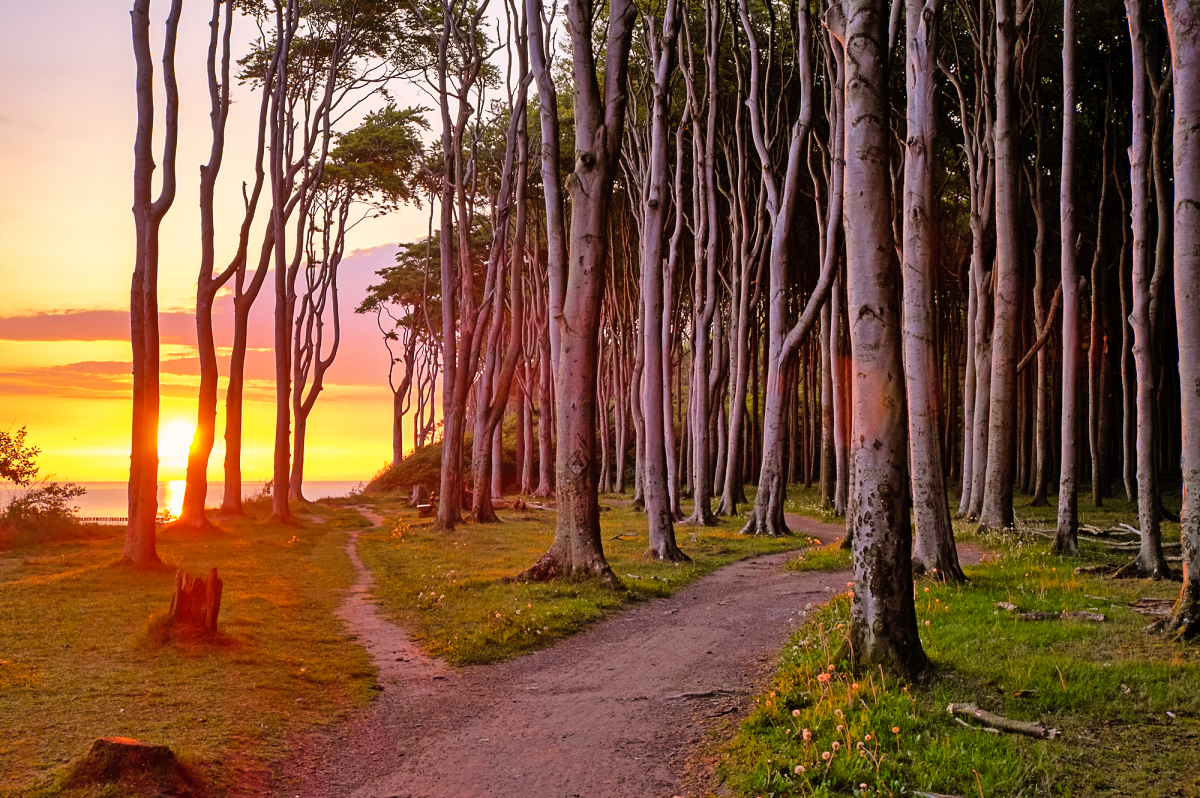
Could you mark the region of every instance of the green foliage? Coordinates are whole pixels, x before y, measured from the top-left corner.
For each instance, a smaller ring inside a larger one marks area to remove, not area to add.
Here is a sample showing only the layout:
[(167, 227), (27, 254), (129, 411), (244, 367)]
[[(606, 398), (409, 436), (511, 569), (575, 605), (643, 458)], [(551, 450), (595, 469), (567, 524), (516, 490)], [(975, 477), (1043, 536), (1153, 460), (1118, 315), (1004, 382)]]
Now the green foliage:
[(337, 191), (348, 199), (362, 201), (373, 199), (381, 209), (393, 209), (401, 204), (419, 201), (420, 195), (414, 188), (414, 178), (420, 176), (423, 147), (419, 130), (428, 129), (428, 122), (422, 115), (427, 109), (416, 107), (399, 109), (390, 103), (385, 108), (368, 114), (360, 125), (348, 133), (340, 134), (324, 168), (322, 183), (326, 190)]
[(7, 480), (19, 486), (28, 486), (38, 473), (37, 457), (40, 453), (40, 448), (25, 443), (27, 431), (23, 426), (15, 434), (0, 430), (0, 480)]
[[(414, 484), (422, 484), (432, 488), (440, 484), (441, 463), (443, 446), (440, 440), (434, 443), (418, 448), (398, 464), (388, 466), (367, 484), (365, 492), (369, 494), (402, 490)], [(468, 442), (464, 444), (464, 451), (470, 451), (469, 436)], [(463, 468), (466, 469), (468, 464), (464, 457)]]

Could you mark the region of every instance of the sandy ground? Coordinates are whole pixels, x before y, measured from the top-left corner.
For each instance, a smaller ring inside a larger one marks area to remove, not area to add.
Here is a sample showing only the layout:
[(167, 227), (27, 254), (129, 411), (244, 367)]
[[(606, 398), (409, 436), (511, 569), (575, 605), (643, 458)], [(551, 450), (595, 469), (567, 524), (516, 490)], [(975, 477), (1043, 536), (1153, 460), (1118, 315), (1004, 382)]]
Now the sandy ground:
[[(379, 615), (369, 593), (374, 579), (356, 554), (357, 533), (352, 533), (348, 552), (359, 577), (340, 613), (380, 667), (378, 700), (359, 717), (300, 743), (297, 754), (274, 774), (273, 794), (310, 797), (401, 798), (428, 796), (539, 798), (654, 798), (684, 794), (684, 775), (710, 724), (734, 720), (748, 710), (752, 695), (765, 688), (784, 640), (811, 609), (847, 587), (848, 573), (798, 573), (781, 570), (789, 554), (762, 556), (729, 565), (669, 597), (633, 606), (546, 650), (505, 663), (455, 670), (424, 655), (401, 629)], [(829, 541), (841, 536), (844, 527), (788, 515), (790, 528)], [(363, 508), (357, 508), (378, 525), (383, 520)]]

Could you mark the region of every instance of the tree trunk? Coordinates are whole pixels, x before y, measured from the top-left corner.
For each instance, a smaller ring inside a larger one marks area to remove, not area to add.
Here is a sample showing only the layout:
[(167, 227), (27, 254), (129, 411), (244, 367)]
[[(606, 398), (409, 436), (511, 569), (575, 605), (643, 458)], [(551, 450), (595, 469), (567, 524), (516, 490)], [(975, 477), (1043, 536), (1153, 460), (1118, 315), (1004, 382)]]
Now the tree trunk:
[(1020, 293), (1018, 182), (1019, 154), (1016, 148), (1018, 110), (1014, 87), (1015, 25), (1012, 0), (996, 0), (996, 116), (994, 128), (994, 145), (996, 157), (996, 261), (988, 442), (984, 498), (980, 516), (981, 525), (995, 529), (1012, 527), (1013, 521), (1013, 454), (1016, 402), (1016, 347), (1019, 329)]
[(1183, 586), (1168, 625), (1179, 637), (1192, 640), (1200, 635), (1200, 468), (1200, 435), (1196, 435), (1200, 416), (1200, 144), (1193, 125), (1182, 123), (1200, 118), (1200, 8), (1187, 0), (1165, 0), (1164, 5), (1171, 45), (1175, 92), (1175, 124), (1173, 136), (1175, 211), (1174, 226), (1174, 292), (1179, 351), (1183, 440), (1182, 461), (1184, 507), (1181, 512), (1181, 537), (1183, 548)]
[(1064, 0), (1063, 19), (1063, 96), (1062, 157), (1060, 191), (1061, 275), (1063, 291), (1061, 448), (1060, 453), (1060, 478), (1056, 536), (1053, 549), (1057, 554), (1074, 554), (1077, 550), (1078, 519), (1077, 506), (1077, 393), (1080, 347), (1080, 317), (1079, 276), (1075, 238), (1074, 154), (1076, 107), (1075, 80), (1075, 0)]
[(887, 4), (881, 0), (851, 0), (845, 4), (845, 92), (846, 146), (845, 191), (857, 200), (846, 205), (844, 217), (854, 401), (851, 420), (854, 481), (851, 487), (848, 526), (853, 527), (855, 582), (849, 637), (850, 654), (855, 666), (889, 665), (912, 675), (924, 671), (928, 663), (918, 635), (911, 571), (911, 534), (906, 489), (907, 444), (898, 279), (892, 228), (888, 159), (890, 131), (887, 91)]
[(134, 176), (135, 261), (131, 284), (131, 332), (133, 379), (130, 474), (128, 485), (128, 523), (121, 562), (138, 567), (150, 567), (161, 563), (156, 551), (157, 483), (158, 465), (159, 381), (158, 272), (160, 226), (176, 195), (175, 161), (177, 152), (179, 100), (174, 61), (182, 0), (173, 0), (167, 20), (162, 61), (166, 98), (163, 174), (159, 197), (151, 199), (153, 173), (154, 69), (150, 54), (149, 17), (150, 0), (136, 0), (131, 13), (133, 45), (137, 69), (135, 85), (138, 121), (135, 142)]
[(1146, 67), (1145, 9), (1142, 0), (1125, 0), (1133, 54), (1132, 137), (1130, 160), (1132, 237), (1132, 310), (1130, 321), (1134, 336), (1133, 356), (1137, 382), (1137, 429), (1136, 433), (1138, 509), (1141, 543), (1138, 555), (1134, 562), (1122, 570), (1122, 575), (1170, 578), (1170, 571), (1161, 548), (1157, 467), (1154, 455), (1155, 424), (1152, 349), (1157, 343), (1153, 340), (1150, 307), (1150, 178), (1151, 132), (1148, 103), (1149, 88)]
[(933, 191), (936, 125), (935, 113), (938, 0), (906, 0), (907, 72), (907, 133), (903, 199), (903, 324), (904, 372), (908, 404), (908, 432), (912, 495), (916, 528), (912, 562), (914, 574), (930, 573), (943, 580), (960, 581), (965, 579), (958, 562), (951, 522), (940, 445), (938, 355), (935, 345), (934, 291), (935, 271), (933, 218), (935, 209)]
[[(613, 180), (618, 169), (625, 110), (628, 60), (637, 9), (629, 0), (615, 0), (609, 4), (603, 92), (600, 88), (593, 46), (594, 18), (585, 0), (567, 0), (566, 10), (572, 44), (576, 135), (575, 169), (569, 187), (572, 208), (570, 238), (571, 264), (550, 262), (551, 271), (560, 270), (550, 289), (561, 286), (562, 294), (551, 297), (552, 308), (562, 308), (550, 319), (559, 334), (560, 348), (557, 366), (557, 488), (558, 510), (555, 539), (547, 553), (520, 576), (532, 580), (569, 577), (592, 577), (614, 586), (620, 584), (603, 555), (600, 530), (596, 462), (598, 336), (607, 239), (606, 233)], [(534, 51), (542, 45), (540, 23), (542, 11), (540, 0), (527, 0)], [(532, 58), (541, 88), (547, 69), (543, 51)], [(544, 100), (540, 106), (543, 116), (557, 114), (556, 106)]]

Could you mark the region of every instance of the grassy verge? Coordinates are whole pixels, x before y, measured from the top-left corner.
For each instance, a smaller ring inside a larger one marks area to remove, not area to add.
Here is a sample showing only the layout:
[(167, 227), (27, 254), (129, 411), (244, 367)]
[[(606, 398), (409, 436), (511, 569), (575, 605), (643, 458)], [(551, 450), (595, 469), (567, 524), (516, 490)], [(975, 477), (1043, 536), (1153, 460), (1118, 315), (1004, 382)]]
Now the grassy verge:
[(794, 549), (809, 544), (806, 536), (772, 539), (739, 535), (738, 518), (713, 528), (675, 527), (680, 548), (691, 557), (691, 562), (678, 564), (655, 562), (640, 557), (647, 545), (645, 515), (623, 507), (613, 507), (601, 515), (606, 557), (627, 590), (614, 592), (591, 584), (529, 584), (504, 581), (538, 560), (553, 540), (555, 514), (549, 511), (499, 512), (506, 522), (498, 525), (464, 525), (451, 534), (430, 531), (431, 522), (395, 504), (380, 504), (377, 510), (390, 519), (387, 528), (360, 535), (360, 555), (378, 577), (375, 592), (386, 612), (410, 629), (427, 651), (457, 665), (493, 662), (546, 646), (626, 603), (666, 595), (723, 565), (753, 555)]
[[(1200, 796), (1200, 650), (1144, 631), (1151, 618), (1129, 610), (1128, 603), (1143, 596), (1172, 597), (1178, 585), (1138, 580), (1118, 581), (1073, 573), (1076, 566), (1094, 561), (1121, 562), (1129, 557), (1086, 546), (1083, 559), (1058, 558), (1048, 554), (1049, 540), (988, 537), (975, 540), (989, 549), (985, 564), (965, 568), (972, 582), (964, 587), (918, 582), (918, 616), (923, 644), (938, 671), (928, 684), (908, 684), (878, 671), (852, 674), (832, 658), (845, 638), (849, 596), (841, 596), (821, 611), (788, 643), (774, 689), (761, 697), (735, 740), (723, 751), (721, 773), (735, 794), (750, 796), (912, 795), (919, 791), (966, 796)], [(1058, 739), (1038, 740), (963, 727), (945, 712), (950, 702), (972, 702), (1006, 717), (1041, 721), (1060, 730)], [(997, 606), (1000, 601), (1014, 604), (1022, 611), (1089, 610), (1107, 615), (1107, 622), (1024, 622)], [(837, 553), (820, 550), (794, 562), (798, 569), (845, 567)]]
[[(286, 736), (333, 721), (369, 699), (374, 672), (366, 652), (349, 638), (333, 614), (353, 574), (343, 550), (346, 529), (364, 524), (354, 511), (315, 506), (328, 523), (288, 528), (248, 521), (223, 524), (227, 532), (207, 536), (159, 535), (159, 552), (168, 565), (156, 572), (137, 572), (111, 565), (122, 549), (122, 535), (97, 527), (98, 539), (9, 551), (0, 556), (0, 775), (0, 794), (14, 796), (59, 795), (58, 782), (69, 762), (84, 753), (95, 737), (120, 735), (171, 746), (189, 764), (204, 773), (215, 796), (238, 784), (252, 793), (266, 763), (286, 753)], [(218, 641), (154, 644), (149, 620), (169, 609), (176, 567), (200, 575), (216, 565), (225, 583)]]

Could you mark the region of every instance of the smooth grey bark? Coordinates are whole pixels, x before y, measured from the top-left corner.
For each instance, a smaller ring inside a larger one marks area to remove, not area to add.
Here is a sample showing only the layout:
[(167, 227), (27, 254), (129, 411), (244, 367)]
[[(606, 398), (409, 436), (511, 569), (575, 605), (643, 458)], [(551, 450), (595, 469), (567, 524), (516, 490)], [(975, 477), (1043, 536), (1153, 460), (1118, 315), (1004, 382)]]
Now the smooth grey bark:
[[(832, 282), (834, 259), (827, 256), (816, 285), (795, 325), (787, 325), (788, 295), (787, 271), (789, 238), (799, 196), (800, 169), (808, 162), (804, 154), (811, 125), (813, 77), (809, 52), (808, 13), (804, 8), (797, 13), (796, 54), (801, 96), (798, 117), (790, 127), (786, 160), (779, 165), (768, 141), (770, 117), (761, 97), (759, 45), (745, 0), (739, 0), (738, 11), (750, 51), (750, 91), (747, 101), (752, 136), (762, 170), (767, 196), (766, 206), (772, 229), (769, 269), (766, 405), (764, 410), (762, 457), (754, 508), (742, 532), (778, 535), (789, 533), (784, 518), (786, 495), (783, 450), (786, 434), (786, 422), (783, 416), (786, 404), (785, 369), (804, 335), (811, 329)], [(777, 170), (783, 166), (783, 183), (780, 187)]]
[(134, 143), (133, 212), (135, 223), (135, 259), (131, 285), (131, 333), (133, 381), (130, 472), (128, 484), (128, 521), (121, 562), (138, 567), (151, 567), (161, 563), (156, 550), (156, 537), (159, 410), (160, 406), (158, 300), (159, 233), (161, 222), (175, 200), (178, 133), (179, 98), (174, 61), (182, 0), (173, 0), (167, 19), (162, 60), (166, 102), (163, 150), (163, 174), (159, 196), (152, 199), (154, 118), (154, 66), (151, 59), (149, 26), (150, 0), (135, 0), (131, 14), (132, 36), (136, 67), (135, 90), (137, 113), (137, 130)]
[[(680, 561), (688, 559), (676, 545), (674, 529), (674, 517), (668, 485), (665, 425), (670, 421), (664, 414), (664, 344), (660, 326), (664, 311), (664, 281), (665, 227), (671, 189), (668, 177), (669, 115), (670, 83), (674, 69), (675, 51), (681, 23), (678, 0), (668, 0), (664, 8), (661, 31), (656, 30), (656, 20), (651, 16), (647, 21), (647, 43), (652, 68), (649, 157), (641, 211), (641, 314), (640, 324), (643, 359), (641, 401), (644, 429), (643, 470), (643, 494), (648, 520), (648, 547), (644, 555), (657, 560)], [(689, 109), (685, 108), (677, 144), (689, 116)], [(676, 204), (675, 215), (682, 215), (683, 210)]]
[(903, 306), (902, 335), (907, 396), (909, 461), (915, 529), (912, 565), (915, 574), (929, 573), (942, 580), (959, 581), (965, 579), (958, 561), (949, 511), (940, 441), (940, 386), (935, 334), (935, 309), (933, 292), (935, 273), (933, 219), (935, 211), (933, 181), (936, 127), (935, 107), (937, 86), (935, 81), (939, 0), (906, 0), (906, 27), (907, 133), (903, 193)]
[(1013, 522), (1013, 478), (1016, 406), (1016, 372), (1021, 280), (1019, 238), (1019, 155), (1017, 148), (1018, 106), (1014, 88), (1015, 54), (1015, 25), (1012, 0), (995, 0), (996, 25), (995, 114), (994, 141), (996, 180), (995, 184), (996, 250), (994, 306), (986, 473), (980, 519), (981, 525), (996, 529), (1012, 527)]
[[(685, 54), (679, 59), (688, 99), (698, 122), (703, 109), (703, 135), (698, 124), (692, 133), (693, 165), (693, 237), (694, 245), (691, 328), (692, 357), (687, 410), (691, 447), (691, 479), (694, 509), (685, 523), (709, 526), (718, 524), (711, 507), (713, 491), (712, 454), (709, 447), (714, 371), (719, 372), (720, 329), (711, 329), (720, 299), (717, 276), (719, 239), (716, 176), (719, 65), (722, 41), (723, 17), (720, 3), (706, 3), (705, 8), (704, 91), (697, 91), (696, 71), (688, 26), (684, 25)], [(710, 330), (712, 352), (710, 365)]]
[(845, 191), (856, 200), (845, 205), (844, 217), (847, 263), (847, 293), (854, 401), (851, 422), (851, 453), (854, 475), (848, 512), (848, 527), (852, 528), (855, 583), (849, 634), (850, 657), (856, 666), (887, 665), (914, 676), (929, 666), (918, 635), (911, 570), (911, 534), (906, 490), (908, 453), (900, 323), (900, 292), (891, 223), (887, 79), (886, 4), (881, 0), (852, 0), (846, 3), (844, 40), (846, 72), (845, 89), (846, 146)]
[[(985, 240), (992, 220), (995, 183), (995, 162), (993, 150), (993, 116), (992, 99), (996, 28), (987, 21), (987, 3), (980, 3), (977, 9), (965, 5), (961, 8), (968, 13), (968, 31), (973, 43), (971, 64), (939, 62), (939, 67), (955, 91), (959, 106), (969, 187), (969, 221), (971, 240), (966, 327), (967, 364), (963, 392), (963, 451), (961, 473), (961, 494), (957, 513), (958, 517), (977, 518), (982, 505), (986, 458), (990, 396), (992, 325), (992, 275), (986, 261)], [(970, 99), (962, 78), (974, 74)]]
[(837, 480), (834, 444), (834, 413), (833, 384), (830, 333), (831, 306), (832, 302), (827, 302), (822, 309), (820, 335), (818, 344), (820, 352), (820, 460), (819, 477), (821, 504), (824, 510), (833, 510)]
[(1056, 533), (1053, 549), (1058, 554), (1072, 554), (1077, 551), (1078, 522), (1077, 499), (1077, 390), (1079, 375), (1080, 341), (1080, 277), (1077, 266), (1074, 179), (1074, 163), (1076, 104), (1075, 81), (1075, 0), (1064, 0), (1063, 19), (1063, 105), (1060, 192), (1061, 280), (1063, 290), (1062, 381), (1060, 473)]
[(1157, 344), (1152, 332), (1150, 284), (1151, 280), (1150, 240), (1151, 114), (1146, 56), (1146, 10), (1142, 0), (1125, 0), (1132, 50), (1132, 94), (1130, 162), (1132, 239), (1132, 309), (1129, 319), (1134, 338), (1132, 351), (1137, 382), (1137, 428), (1136, 432), (1138, 513), (1141, 538), (1139, 552), (1135, 560), (1120, 570), (1120, 575), (1168, 578), (1171, 573), (1161, 547), (1158, 479), (1155, 455), (1155, 419), (1153, 349)]
[(1120, 179), (1114, 179), (1114, 187), (1119, 197), (1122, 241), (1120, 257), (1117, 266), (1120, 300), (1121, 352), (1119, 362), (1122, 390), (1122, 480), (1127, 500), (1134, 502), (1137, 496), (1136, 469), (1136, 378), (1133, 371), (1132, 352), (1133, 333), (1129, 321), (1131, 310), (1131, 271), (1129, 265), (1131, 250), (1131, 237), (1128, 219), (1130, 211)]
[(1179, 637), (1192, 640), (1200, 635), (1200, 435), (1196, 434), (1200, 417), (1200, 137), (1193, 121), (1200, 117), (1200, 7), (1189, 0), (1163, 0), (1171, 46), (1172, 68), (1175, 85), (1175, 123), (1172, 140), (1174, 163), (1174, 289), (1179, 351), (1183, 430), (1182, 463), (1184, 505), (1181, 514), (1183, 585), (1167, 627)]
[[(559, 274), (550, 282), (552, 310), (551, 324), (557, 328), (560, 347), (556, 372), (557, 480), (558, 511), (555, 538), (545, 556), (520, 575), (522, 579), (538, 580), (575, 577), (592, 577), (614, 586), (620, 584), (604, 557), (600, 530), (596, 459), (598, 336), (607, 239), (606, 233), (613, 181), (619, 165), (627, 95), (628, 61), (637, 9), (630, 0), (613, 0), (608, 8), (603, 90), (599, 83), (593, 35), (597, 21), (587, 0), (566, 0), (566, 11), (571, 40), (576, 146), (575, 167), (568, 188), (571, 196), (570, 263), (549, 264)], [(527, 0), (530, 20), (541, 19), (541, 1)], [(532, 58), (540, 88), (546, 61)], [(542, 115), (556, 114), (556, 107), (541, 102)], [(530, 41), (539, 39), (540, 31), (534, 31)], [(556, 286), (561, 286), (562, 294), (554, 296)]]
[[(494, 254), (490, 286), (495, 298), (491, 306), (492, 323), (488, 338), (488, 360), (491, 364), (491, 378), (482, 380), (479, 386), (479, 407), (476, 417), (472, 464), (473, 486), (471, 520), (477, 523), (494, 523), (499, 521), (492, 506), (492, 497), (500, 494), (498, 461), (493, 436), (500, 428), (522, 350), (522, 330), (524, 323), (524, 298), (523, 271), (526, 257), (528, 141), (527, 122), (527, 91), (532, 78), (527, 58), (528, 20), (512, 21), (518, 54), (517, 86), (514, 97), (509, 96), (510, 122), (506, 135), (505, 171), (502, 177), (494, 223)], [(499, 340), (504, 318), (503, 285), (505, 274), (503, 263), (508, 258), (507, 278), (509, 285), (509, 337), (501, 358)], [(510, 230), (510, 220), (515, 216)]]

